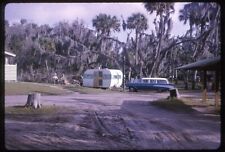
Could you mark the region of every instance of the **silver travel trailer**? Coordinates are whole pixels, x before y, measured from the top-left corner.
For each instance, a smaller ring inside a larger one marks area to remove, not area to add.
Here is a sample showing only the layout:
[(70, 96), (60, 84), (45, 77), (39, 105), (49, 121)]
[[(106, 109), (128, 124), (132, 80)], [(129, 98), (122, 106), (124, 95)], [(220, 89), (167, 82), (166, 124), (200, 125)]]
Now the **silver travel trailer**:
[(87, 87), (102, 88), (110, 88), (114, 87), (119, 88), (122, 84), (123, 78), (123, 74), (121, 70), (113, 69), (89, 69), (85, 71), (83, 77), (83, 86)]

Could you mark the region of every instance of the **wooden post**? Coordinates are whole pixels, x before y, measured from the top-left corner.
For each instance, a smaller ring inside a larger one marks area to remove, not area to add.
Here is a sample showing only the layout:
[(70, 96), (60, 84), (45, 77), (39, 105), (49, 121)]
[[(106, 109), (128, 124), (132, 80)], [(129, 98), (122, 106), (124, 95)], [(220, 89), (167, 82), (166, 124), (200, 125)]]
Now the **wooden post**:
[(216, 76), (215, 81), (215, 107), (217, 108), (219, 105), (219, 72), (220, 71), (216, 70), (216, 74), (215, 78)]
[(205, 102), (206, 102), (207, 96), (207, 83), (206, 80), (207, 82), (206, 78), (207, 74), (206, 76), (206, 70), (204, 70), (203, 79), (203, 96), (202, 101)]

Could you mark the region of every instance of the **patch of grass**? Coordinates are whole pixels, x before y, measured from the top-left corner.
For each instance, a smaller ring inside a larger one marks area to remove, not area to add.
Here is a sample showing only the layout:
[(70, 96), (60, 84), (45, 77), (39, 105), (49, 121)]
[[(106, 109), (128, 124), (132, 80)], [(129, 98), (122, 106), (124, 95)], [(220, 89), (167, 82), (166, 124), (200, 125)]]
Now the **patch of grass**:
[(44, 94), (53, 95), (60, 95), (68, 93), (68, 90), (66, 90), (60, 87), (61, 86), (56, 86), (48, 84), (37, 83), (25, 82), (5, 82), (5, 95), (22, 95), (27, 94), (31, 92), (39, 92)]
[(189, 105), (186, 105), (182, 100), (178, 99), (174, 99), (176, 98), (172, 99), (163, 99), (151, 102), (152, 105), (165, 109), (176, 112), (193, 112), (196, 110), (192, 109), (193, 108)]
[(5, 107), (5, 118), (8, 119), (20, 121), (29, 122), (40, 122), (57, 123), (61, 123), (70, 122), (73, 118), (73, 117), (70, 113), (68, 116), (68, 111), (69, 109), (65, 107), (57, 106), (51, 105), (53, 106), (48, 105), (50, 106), (45, 106), (39, 109), (35, 109), (30, 107), (28, 108), (27, 108), (23, 106), (19, 106)]
[(188, 105), (193, 106), (203, 107), (210, 106), (214, 106), (214, 102), (212, 102), (208, 101), (204, 102), (200, 100), (196, 100), (191, 98), (182, 98), (182, 102), (183, 102)]
[(222, 114), (221, 113), (221, 108), (219, 107), (217, 108), (215, 108), (215, 110), (213, 112), (218, 115)]
[(42, 108), (35, 109), (31, 107), (19, 106), (15, 106), (5, 107), (5, 115), (11, 114), (12, 115), (29, 115), (44, 114), (53, 114), (59, 112), (62, 108), (63, 107), (53, 106), (55, 105), (50, 106), (50, 105), (48, 106), (44, 105), (46, 106), (42, 106)]

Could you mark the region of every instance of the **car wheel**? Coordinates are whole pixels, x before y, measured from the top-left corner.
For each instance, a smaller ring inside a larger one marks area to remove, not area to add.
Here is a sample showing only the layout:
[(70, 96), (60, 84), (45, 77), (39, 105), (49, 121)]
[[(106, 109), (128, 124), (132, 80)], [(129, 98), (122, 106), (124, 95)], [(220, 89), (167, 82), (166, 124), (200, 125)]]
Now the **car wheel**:
[(132, 88), (130, 86), (129, 88), (129, 92), (132, 92)]
[(129, 91), (132, 92), (136, 91), (135, 90), (133, 87), (129, 87)]
[(161, 93), (162, 91), (163, 93), (163, 89), (157, 89), (157, 92)]

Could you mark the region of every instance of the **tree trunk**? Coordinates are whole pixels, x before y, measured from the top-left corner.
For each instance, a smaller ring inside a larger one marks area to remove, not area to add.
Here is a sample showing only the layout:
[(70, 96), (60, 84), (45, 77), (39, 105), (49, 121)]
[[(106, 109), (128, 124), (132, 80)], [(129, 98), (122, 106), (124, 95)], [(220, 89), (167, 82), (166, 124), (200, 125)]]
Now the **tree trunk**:
[(180, 95), (177, 88), (173, 88), (175, 89), (171, 89), (170, 92), (170, 98), (180, 98)]
[(132, 70), (130, 66), (129, 68), (128, 77), (128, 81), (131, 81), (131, 74)]
[(45, 59), (45, 63), (47, 71), (48, 73), (49, 70), (48, 65), (48, 61), (46, 60)]
[(139, 50), (138, 46), (138, 42), (139, 44), (138, 39), (138, 33), (136, 29), (136, 37), (135, 42), (136, 40), (135, 44), (136, 42), (135, 51), (135, 65), (139, 64), (138, 63), (138, 48)]
[(143, 62), (141, 60), (140, 64), (140, 68), (139, 72), (141, 72), (139, 74), (141, 79), (143, 76)]
[(30, 107), (30, 106), (34, 108), (34, 109), (41, 108), (41, 94), (39, 93), (29, 93), (28, 95), (27, 102), (25, 106), (26, 107)]

